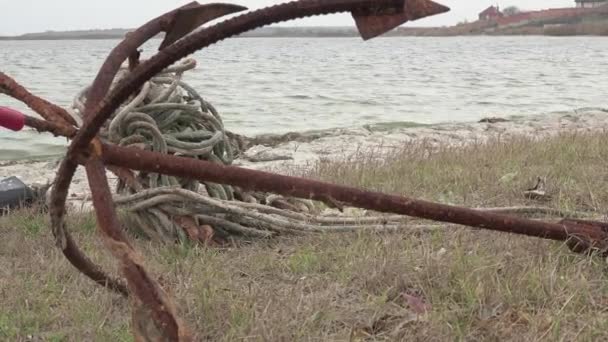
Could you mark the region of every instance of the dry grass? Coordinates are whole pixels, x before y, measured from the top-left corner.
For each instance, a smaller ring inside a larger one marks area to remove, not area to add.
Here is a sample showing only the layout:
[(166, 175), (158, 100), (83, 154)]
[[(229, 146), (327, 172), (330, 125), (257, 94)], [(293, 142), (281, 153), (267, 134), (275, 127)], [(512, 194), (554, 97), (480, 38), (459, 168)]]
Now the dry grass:
[[(152, 272), (171, 290), (183, 316), (201, 340), (256, 340), (279, 341), (308, 340), (431, 340), (533, 341), (538, 340), (592, 341), (608, 339), (608, 291), (605, 259), (575, 255), (558, 243), (447, 226), (436, 230), (389, 235), (365, 234), (315, 236), (266, 241), (223, 251), (189, 246), (160, 247), (142, 241), (136, 242)], [(383, 191), (472, 206), (527, 205), (520, 192), (533, 183), (536, 176), (546, 176), (554, 198), (548, 206), (604, 213), (608, 201), (606, 171), (608, 164), (607, 135), (586, 136), (564, 136), (538, 143), (524, 140), (492, 143), (463, 150), (443, 148), (432, 153), (423, 144), (410, 146), (381, 163), (369, 157), (358, 157), (349, 162), (321, 164), (307, 176)], [(120, 341), (131, 340), (127, 302), (101, 289), (74, 271), (53, 245), (46, 216), (27, 210), (0, 219), (0, 340), (36, 340), (59, 341), (105, 340)], [(97, 260), (115, 272), (114, 263), (99, 244), (92, 220), (86, 217), (72, 218), (71, 226), (84, 249)]]
[(368, 189), (432, 200), (444, 203), (480, 207), (528, 205), (539, 205), (539, 202), (527, 201), (522, 196), (523, 191), (535, 185), (537, 177), (546, 177), (548, 189), (554, 200), (548, 206), (568, 210), (588, 210), (604, 212), (608, 204), (608, 173), (603, 172), (608, 166), (608, 134), (562, 135), (538, 141), (527, 138), (504, 140), (497, 138), (486, 144), (477, 144), (466, 148), (452, 147), (432, 147), (431, 143), (421, 142), (413, 143), (394, 153), (381, 155), (367, 151), (339, 162), (320, 163), (306, 176), (346, 185), (354, 185)]

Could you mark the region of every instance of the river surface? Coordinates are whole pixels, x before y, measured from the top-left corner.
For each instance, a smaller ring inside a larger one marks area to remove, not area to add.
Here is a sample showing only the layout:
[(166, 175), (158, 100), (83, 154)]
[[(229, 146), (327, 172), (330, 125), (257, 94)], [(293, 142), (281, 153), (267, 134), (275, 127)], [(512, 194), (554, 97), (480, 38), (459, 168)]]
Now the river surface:
[[(454, 37), (450, 38), (382, 38), (365, 42), (355, 38), (240, 38), (229, 40), (197, 53), (198, 68), (186, 75), (185, 81), (191, 84), (221, 112), (228, 130), (248, 135), (376, 124), (428, 124), (448, 122), (468, 122), (491, 116), (523, 116), (593, 107), (608, 108), (608, 38), (592, 37)], [(78, 91), (89, 84), (109, 51), (118, 41), (114, 40), (76, 41), (0, 41), (0, 70), (14, 77), (34, 93), (63, 106), (69, 106)], [(62, 153), (67, 143), (65, 139), (25, 132), (16, 133), (0, 129), (0, 160), (40, 157)], [(23, 105), (0, 95), (0, 105), (27, 110)], [(150, 55), (160, 41), (153, 41), (144, 47), (144, 55)]]

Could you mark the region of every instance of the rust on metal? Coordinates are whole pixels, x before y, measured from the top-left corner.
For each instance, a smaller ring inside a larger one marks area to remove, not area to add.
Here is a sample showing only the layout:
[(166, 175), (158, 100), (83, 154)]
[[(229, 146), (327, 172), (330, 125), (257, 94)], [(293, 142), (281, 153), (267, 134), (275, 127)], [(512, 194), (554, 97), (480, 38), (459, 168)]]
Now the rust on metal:
[[(162, 31), (163, 24), (176, 14), (176, 9), (154, 19), (128, 35), (118, 46), (114, 48), (100, 69), (87, 96), (87, 101), (85, 105), (85, 116), (84, 127), (87, 127), (87, 119), (92, 116), (90, 108), (95, 107), (106, 95), (115, 76), (123, 62), (137, 52), (137, 48)], [(78, 140), (74, 136), (66, 157), (61, 163), (54, 184), (49, 207), (52, 228), (57, 244), (64, 252), (74, 246), (69, 244), (71, 236), (64, 223), (65, 207), (69, 186), (78, 165), (78, 159), (81, 154), (87, 152), (88, 144), (92, 141), (92, 137), (78, 147)], [(95, 281), (91, 276), (91, 263), (80, 262), (81, 258), (77, 260), (70, 260), (72, 264)], [(83, 265), (88, 266), (86, 270), (78, 267)], [(106, 281), (105, 284), (113, 284), (115, 281)], [(70, 254), (79, 255), (84, 253), (79, 252)], [(117, 286), (107, 286), (113, 290)], [(194, 2), (189, 5), (198, 4)]]
[(374, 192), (296, 177), (286, 176), (231, 166), (220, 165), (202, 160), (160, 154), (133, 148), (127, 148), (104, 144), (102, 153), (105, 163), (112, 165), (118, 165), (136, 170), (165, 173), (169, 175), (237, 186), (244, 189), (276, 193), (282, 195), (322, 201), (329, 198), (354, 207), (421, 218), (430, 220), (542, 238), (561, 241), (567, 241), (576, 236), (580, 236), (589, 241), (595, 241), (588, 247), (605, 247), (608, 236), (605, 227), (600, 227), (581, 221), (576, 225), (568, 221), (560, 223), (551, 223), (480, 211), (472, 209), (429, 202), (410, 198)]
[(207, 4), (203, 5), (198, 5), (190, 6), (178, 10), (167, 26), (166, 35), (158, 50), (164, 49), (193, 31), (197, 28), (211, 21), (229, 14), (231, 14), (247, 10), (247, 7), (231, 4)]
[[(101, 102), (106, 95), (122, 63), (137, 52), (137, 48), (162, 31), (162, 24), (174, 15), (177, 9), (155, 18), (135, 31), (128, 34), (125, 39), (114, 48), (100, 69), (91, 87), (88, 91), (85, 106), (83, 127), (88, 127), (88, 121), (92, 117), (91, 108)], [(66, 247), (66, 238), (67, 230), (64, 223), (65, 207), (69, 186), (78, 165), (77, 159), (80, 154), (87, 151), (89, 145), (97, 131), (79, 145), (78, 134), (74, 136), (66, 157), (61, 163), (57, 175), (51, 196), (50, 207), (52, 229), (55, 236), (57, 245), (62, 249)], [(78, 133), (82, 132), (81, 128)]]
[[(361, 12), (371, 7), (376, 8), (381, 5), (394, 7), (396, 3), (403, 5), (403, 0), (301, 0), (257, 10), (231, 19), (193, 33), (172, 45), (170, 49), (164, 49), (150, 59), (140, 64), (108, 94), (109, 87), (121, 64), (133, 54), (139, 46), (163, 30), (179, 9), (167, 13), (149, 22), (127, 36), (118, 46), (114, 48), (102, 66), (88, 93), (85, 109), (83, 126), (74, 137), (69, 147), (67, 156), (61, 163), (51, 198), (51, 216), (54, 231), (59, 232), (64, 230), (63, 223), (64, 209), (68, 188), (76, 168), (76, 161), (79, 151), (85, 150), (102, 125), (110, 116), (129, 96), (143, 85), (146, 81), (165, 68), (191, 53), (225, 39), (256, 28), (278, 22), (310, 16), (338, 12)], [(64, 234), (58, 234), (59, 244)], [(181, 8), (187, 8), (191, 3)]]
[(145, 341), (180, 341), (189, 340), (189, 334), (176, 317), (174, 305), (154, 279), (150, 277), (143, 265), (142, 259), (128, 241), (121, 228), (112, 200), (112, 196), (106, 176), (104, 165), (100, 159), (101, 147), (95, 142), (90, 158), (86, 163), (86, 170), (91, 190), (98, 225), (107, 247), (113, 255), (121, 264), (122, 272), (127, 280), (129, 288), (135, 297), (132, 301), (134, 306), (133, 313), (133, 326), (137, 337)]
[[(128, 295), (128, 288), (120, 281), (110, 276), (84, 254), (77, 245), (63, 221), (56, 221), (64, 216), (65, 212), (65, 198), (56, 198), (50, 199), (53, 201), (49, 207), (52, 224), (52, 230), (57, 245), (62, 251), (67, 260), (77, 269), (96, 283), (102, 286), (126, 296)], [(54, 186), (64, 186), (69, 188), (70, 178), (57, 179)], [(77, 164), (67, 163), (61, 165), (65, 168), (76, 170)], [(69, 182), (66, 184), (58, 184), (57, 181)], [(60, 172), (66, 172), (66, 169), (62, 170), (60, 166)]]
[(62, 252), (68, 261), (78, 270), (96, 283), (102, 286), (118, 293), (126, 297), (128, 296), (129, 292), (126, 285), (120, 280), (109, 276), (103, 269), (88, 258), (80, 249), (70, 234), (66, 232), (65, 241), (65, 246), (62, 250)]
[[(175, 176), (223, 183), (259, 191), (273, 192), (284, 195), (314, 199), (327, 203), (340, 201), (352, 206), (361, 206), (368, 209), (384, 212), (397, 213), (394, 209), (371, 206), (379, 202), (375, 197), (380, 197), (383, 202), (389, 201), (413, 204), (417, 204), (428, 212), (435, 212), (428, 217), (420, 216), (415, 212), (408, 211), (402, 214), (435, 220), (490, 229), (497, 228), (495, 222), (501, 222), (510, 227), (520, 226), (521, 230), (506, 228), (509, 232), (569, 242), (578, 246), (572, 250), (580, 252), (592, 249), (604, 249), (608, 235), (608, 223), (582, 220), (565, 219), (557, 223), (548, 223), (477, 211), (470, 209), (441, 205), (433, 208), (432, 203), (400, 197), (397, 201), (386, 195), (292, 177), (280, 176), (263, 172), (238, 168), (185, 158), (162, 155), (144, 151), (103, 144), (102, 155), (111, 171), (127, 181), (127, 185), (136, 190), (142, 188), (130, 170), (156, 172), (160, 169), (167, 174)], [(27, 124), (34, 128), (49, 127), (40, 131), (56, 132), (60, 126), (33, 118), (26, 117), (37, 124)], [(471, 212), (489, 219), (474, 225), (474, 220), (456, 221), (463, 214), (470, 217)], [(349, 199), (363, 198), (359, 204), (354, 201), (339, 200), (345, 196)], [(72, 136), (76, 129), (71, 129), (66, 136)], [(528, 229), (526, 225), (538, 226), (538, 229)], [(318, 189), (318, 192), (311, 192), (311, 189)], [(358, 191), (363, 194), (352, 194)], [(271, 187), (263, 186), (271, 183)], [(461, 213), (461, 208), (467, 212)]]
[[(164, 30), (168, 31), (170, 40), (177, 39), (191, 29), (190, 24), (183, 27), (176, 26), (172, 33), (170, 26), (176, 23), (175, 18), (180, 9), (172, 11), (149, 22), (128, 35), (110, 54), (104, 63), (87, 94), (87, 99), (85, 104), (83, 125), (73, 137), (66, 157), (61, 163), (52, 193), (50, 207), (52, 227), (58, 244), (64, 251), (69, 245), (70, 237), (64, 223), (65, 205), (69, 187), (78, 163), (87, 159), (89, 146), (103, 124), (118, 107), (122, 103), (148, 80), (163, 69), (197, 50), (232, 36), (263, 26), (277, 22), (315, 15), (346, 11), (355, 12), (365, 12), (367, 8), (398, 7), (403, 5), (403, 0), (301, 0), (264, 9), (245, 14), (191, 34), (163, 49), (148, 61), (140, 63), (137, 53), (137, 48), (154, 36)], [(162, 290), (155, 291), (157, 286), (151, 278), (145, 276), (143, 265), (134, 263), (132, 258), (121, 256), (115, 251), (115, 255), (123, 264), (123, 272), (130, 288), (135, 295), (133, 312), (136, 338), (144, 340), (155, 339), (185, 340), (187, 335), (183, 332), (169, 306), (159, 305), (167, 302), (162, 295)], [(92, 155), (87, 163), (87, 172), (90, 178), (97, 179), (89, 183), (92, 191), (96, 193), (95, 210), (104, 212), (113, 211), (106, 199), (107, 182), (101, 175), (104, 166), (97, 160), (98, 156)], [(130, 58), (131, 73), (111, 92), (107, 93), (122, 63)], [(99, 227), (111, 241), (118, 241), (116, 222), (112, 221), (114, 228), (104, 225)], [(143, 325), (145, 321), (136, 318), (152, 316), (156, 333), (146, 332)], [(191, 8), (199, 4), (193, 2), (181, 8)], [(119, 247), (129, 252), (129, 246), (123, 243)], [(142, 307), (147, 308), (141, 316), (137, 314)], [(83, 272), (89, 276), (91, 272)], [(104, 219), (103, 215), (97, 219)]]
[(55, 136), (62, 136), (67, 138), (71, 138), (77, 133), (77, 129), (72, 126), (60, 125), (53, 122), (43, 120), (30, 116), (24, 115), (25, 125), (36, 130), (40, 133), (46, 132), (51, 133)]
[(397, 2), (403, 6), (404, 0), (299, 0), (262, 9), (247, 13), (195, 32), (174, 43), (170, 49), (163, 49), (146, 61), (142, 63), (119, 83), (114, 90), (105, 96), (108, 89), (121, 63), (131, 55), (137, 47), (163, 30), (163, 23), (171, 20), (176, 11), (170, 12), (152, 21), (133, 32), (120, 44), (114, 49), (104, 64), (92, 86), (85, 107), (85, 122), (77, 135), (73, 140), (68, 153), (80, 149), (85, 148), (97, 133), (102, 125), (123, 102), (153, 76), (182, 58), (211, 45), (228, 38), (261, 27), (275, 23), (317, 15), (341, 12), (364, 12), (370, 8), (378, 8), (382, 6), (395, 7)]
[[(142, 187), (133, 174), (133, 170), (145, 171), (239, 187), (243, 189), (268, 192), (289, 196), (321, 201), (339, 206), (343, 204), (381, 212), (399, 214), (442, 222), (567, 242), (574, 252), (586, 252), (594, 250), (608, 251), (608, 223), (574, 220), (544, 222), (380, 193), (305, 179), (222, 165), (205, 161), (116, 146), (102, 143), (97, 136), (100, 129), (121, 104), (156, 74), (186, 56), (225, 39), (266, 25), (309, 16), (350, 11), (363, 39), (369, 39), (385, 33), (406, 22), (449, 11), (447, 7), (428, 0), (299, 0), (253, 11), (196, 31), (198, 27), (223, 16), (245, 10), (242, 6), (227, 4), (213, 4), (203, 5), (193, 2), (158, 17), (130, 33), (111, 52), (103, 64), (87, 94), (82, 128), (77, 129), (75, 120), (63, 109), (32, 94), (7, 75), (0, 73), (0, 91), (25, 103), (46, 120), (25, 116), (24, 124), (41, 132), (47, 132), (72, 139), (66, 157), (61, 163), (53, 188), (50, 206), (52, 229), (57, 243), (66, 257), (77, 269), (97, 283), (125, 295), (131, 294), (134, 333), (137, 340), (187, 341), (192, 338), (177, 316), (174, 305), (160, 285), (147, 272), (139, 255), (123, 233), (113, 203), (105, 172), (106, 168), (118, 175), (125, 185), (137, 191)], [(65, 225), (66, 200), (70, 183), (79, 164), (85, 165), (91, 191), (99, 230), (107, 247), (119, 263), (127, 285), (109, 276), (80, 250)], [(139, 47), (164, 30), (166, 36), (155, 56), (145, 61), (139, 61)], [(128, 59), (130, 73), (110, 91), (110, 87), (121, 66)], [(193, 228), (187, 231), (191, 237), (201, 240), (212, 240), (212, 231), (198, 231)]]
[(408, 0), (403, 3), (401, 7), (385, 9), (387, 8), (371, 9), (359, 12), (353, 12), (352, 15), (355, 21), (361, 37), (366, 40), (379, 36), (407, 22), (430, 16), (440, 14), (449, 11), (449, 8), (429, 0)]
[(64, 109), (30, 93), (27, 89), (18, 83), (13, 78), (0, 71), (0, 94), (5, 94), (18, 100), (26, 104), (31, 109), (48, 121), (54, 122), (59, 124), (68, 125), (76, 125), (76, 121)]
[(607, 247), (608, 243), (607, 239), (608, 231), (608, 223), (595, 221), (571, 219), (565, 219), (559, 222), (564, 225), (570, 233), (570, 238), (566, 241), (568, 246), (573, 252), (580, 253), (587, 253), (594, 250), (601, 250), (604, 254), (608, 253)]

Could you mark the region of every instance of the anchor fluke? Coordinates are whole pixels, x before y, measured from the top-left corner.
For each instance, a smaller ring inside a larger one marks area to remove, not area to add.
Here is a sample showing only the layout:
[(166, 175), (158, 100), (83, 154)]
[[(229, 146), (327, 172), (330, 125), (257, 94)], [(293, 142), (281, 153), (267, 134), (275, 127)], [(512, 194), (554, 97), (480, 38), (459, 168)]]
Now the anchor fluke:
[(247, 7), (233, 4), (216, 3), (200, 5), (195, 2), (178, 10), (168, 26), (165, 38), (161, 44), (159, 50), (163, 49), (190, 33), (202, 25), (223, 16), (247, 10)]
[(383, 34), (407, 22), (447, 12), (451, 9), (448, 7), (429, 0), (404, 0), (402, 10), (393, 8), (381, 9), (376, 8), (365, 11), (352, 14), (357, 26), (359, 33), (365, 41)]

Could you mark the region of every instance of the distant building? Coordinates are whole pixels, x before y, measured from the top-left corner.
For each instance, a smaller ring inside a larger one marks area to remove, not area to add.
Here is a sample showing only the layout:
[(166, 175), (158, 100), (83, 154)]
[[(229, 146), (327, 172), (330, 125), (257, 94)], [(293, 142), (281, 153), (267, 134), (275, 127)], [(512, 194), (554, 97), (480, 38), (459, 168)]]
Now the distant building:
[(608, 0), (575, 0), (577, 9), (578, 8), (593, 8), (602, 6), (608, 4)]
[[(490, 6), (479, 14), (479, 20), (490, 20), (499, 18), (503, 17), (503, 13), (500, 10), (498, 6)], [(588, 1), (586, 0), (576, 0), (579, 1)]]

